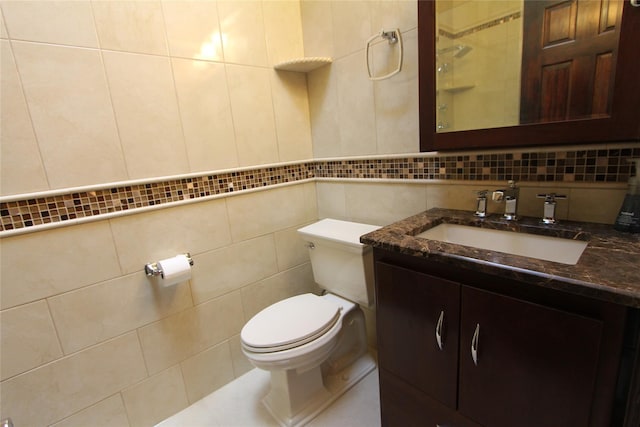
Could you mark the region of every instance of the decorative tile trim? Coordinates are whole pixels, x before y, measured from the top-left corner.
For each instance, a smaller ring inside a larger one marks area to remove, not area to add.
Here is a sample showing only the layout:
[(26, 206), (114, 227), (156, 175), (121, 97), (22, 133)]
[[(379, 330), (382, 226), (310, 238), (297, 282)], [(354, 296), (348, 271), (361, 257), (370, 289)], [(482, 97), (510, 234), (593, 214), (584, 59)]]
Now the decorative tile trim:
[(455, 39), (467, 36), (483, 30), (491, 28), (495, 26), (510, 22), (510, 21), (521, 18), (521, 12), (519, 11), (478, 25), (456, 33), (449, 32), (443, 29), (438, 29), (438, 35), (451, 39)]
[(313, 163), (300, 163), (291, 165), (259, 168), (234, 172), (215, 174), (151, 183), (122, 186), (92, 191), (75, 192), (53, 196), (16, 200), (0, 203), (1, 222), (0, 232), (53, 223), (60, 222), (154, 206), (231, 193), (313, 178)]
[(423, 154), (336, 160), (324, 160), (250, 169), (133, 185), (123, 185), (110, 188), (85, 191), (76, 191), (49, 196), (30, 198), (5, 197), (0, 204), (1, 219), (0, 232), (21, 230), (36, 226), (80, 219), (187, 201), (219, 195), (223, 196), (244, 191), (317, 178), (412, 180), (427, 180), (501, 181), (511, 179), (521, 182), (553, 182), (618, 183), (627, 182), (633, 168), (627, 159), (640, 157), (640, 147), (629, 148), (609, 148), (582, 150), (484, 153), (439, 155)]
[(631, 163), (627, 162), (627, 158), (640, 157), (640, 148), (622, 148), (618, 149), (602, 149), (549, 152), (523, 152), (482, 154), (446, 155), (431, 157), (402, 157), (398, 158), (322, 161), (316, 161), (315, 178), (397, 179), (414, 180), (462, 180), (469, 181), (504, 180), (513, 179), (520, 182), (596, 182), (605, 183), (626, 182), (632, 170)]

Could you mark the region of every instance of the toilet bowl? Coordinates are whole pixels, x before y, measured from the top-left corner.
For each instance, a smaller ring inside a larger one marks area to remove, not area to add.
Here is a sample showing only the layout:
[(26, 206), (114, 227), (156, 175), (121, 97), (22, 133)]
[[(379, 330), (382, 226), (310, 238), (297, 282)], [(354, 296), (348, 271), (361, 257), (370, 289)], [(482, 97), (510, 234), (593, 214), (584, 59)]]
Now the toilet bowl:
[(242, 351), (254, 366), (271, 372), (271, 389), (262, 402), (275, 419), (283, 426), (304, 425), (347, 390), (375, 368), (375, 361), (368, 352), (364, 314), (357, 303), (369, 306), (372, 302), (372, 249), (359, 243), (359, 236), (380, 227), (330, 219), (326, 219), (298, 230), (308, 244), (315, 281), (322, 287), (331, 291), (321, 296), (308, 293), (282, 300), (264, 309), (247, 322), (241, 332)]

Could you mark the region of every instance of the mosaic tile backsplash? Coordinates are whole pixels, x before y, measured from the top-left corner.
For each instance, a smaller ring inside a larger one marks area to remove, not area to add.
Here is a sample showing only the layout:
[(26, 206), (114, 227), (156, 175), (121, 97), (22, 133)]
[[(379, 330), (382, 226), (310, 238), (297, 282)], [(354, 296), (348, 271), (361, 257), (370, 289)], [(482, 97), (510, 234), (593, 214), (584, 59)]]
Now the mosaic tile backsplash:
[(640, 156), (640, 148), (630, 148), (545, 152), (522, 152), (514, 153), (425, 156), (420, 155), (394, 158), (302, 162), (298, 164), (261, 168), (143, 184), (131, 185), (81, 192), (72, 192), (53, 196), (12, 200), (0, 203), (1, 219), (0, 232), (153, 206), (230, 193), (315, 178), (375, 179), (406, 180), (458, 180), (473, 181), (514, 179), (518, 182), (558, 182), (619, 183), (626, 182), (633, 171), (628, 159)]

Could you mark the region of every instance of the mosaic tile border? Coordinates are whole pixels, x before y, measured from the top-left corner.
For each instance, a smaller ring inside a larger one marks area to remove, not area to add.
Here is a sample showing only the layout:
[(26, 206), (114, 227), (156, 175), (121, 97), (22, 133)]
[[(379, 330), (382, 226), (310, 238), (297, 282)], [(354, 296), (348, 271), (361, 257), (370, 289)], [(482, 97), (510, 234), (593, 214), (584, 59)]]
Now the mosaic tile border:
[(591, 182), (609, 183), (627, 182), (632, 170), (632, 165), (625, 159), (640, 156), (640, 148), (622, 148), (618, 149), (603, 149), (550, 152), (535, 152), (484, 154), (446, 155), (431, 157), (413, 157), (386, 159), (345, 160), (316, 162), (315, 178), (395, 179), (418, 180), (431, 180), (500, 181), (513, 179), (519, 182)]
[(374, 158), (351, 160), (321, 160), (280, 166), (266, 167), (151, 183), (121, 186), (92, 191), (74, 192), (47, 197), (18, 199), (0, 203), (0, 232), (14, 230), (154, 206), (219, 195), (226, 195), (264, 187), (316, 178), (411, 180), (428, 180), (501, 181), (512, 179), (521, 182), (627, 183), (633, 167), (626, 159), (640, 157), (640, 147), (629, 148), (574, 150), (549, 152), (541, 151), (506, 153), (488, 153), (439, 155), (411, 155), (404, 157)]
[(100, 190), (62, 194), (54, 196), (18, 200), (0, 203), (0, 211), (1, 215), (0, 232), (106, 214), (218, 195), (308, 179), (313, 177), (313, 163), (301, 163), (300, 164), (262, 168), (166, 181), (109, 188)]
[(516, 19), (520, 19), (522, 13), (518, 11), (513, 13), (481, 24), (456, 33), (452, 33), (447, 31), (443, 29), (438, 29), (438, 35), (451, 39), (455, 39), (470, 35), (477, 32), (494, 27), (495, 26), (510, 22), (511, 21)]

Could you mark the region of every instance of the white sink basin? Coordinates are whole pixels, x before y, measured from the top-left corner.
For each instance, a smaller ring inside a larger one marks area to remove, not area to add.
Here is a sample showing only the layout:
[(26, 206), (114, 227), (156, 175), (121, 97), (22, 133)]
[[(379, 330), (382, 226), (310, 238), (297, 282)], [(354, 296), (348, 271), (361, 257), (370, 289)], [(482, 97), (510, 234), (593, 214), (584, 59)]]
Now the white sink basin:
[(576, 265), (588, 243), (583, 241), (498, 230), (444, 223), (417, 235), (417, 237), (440, 241), (510, 254), (523, 256), (566, 264)]

